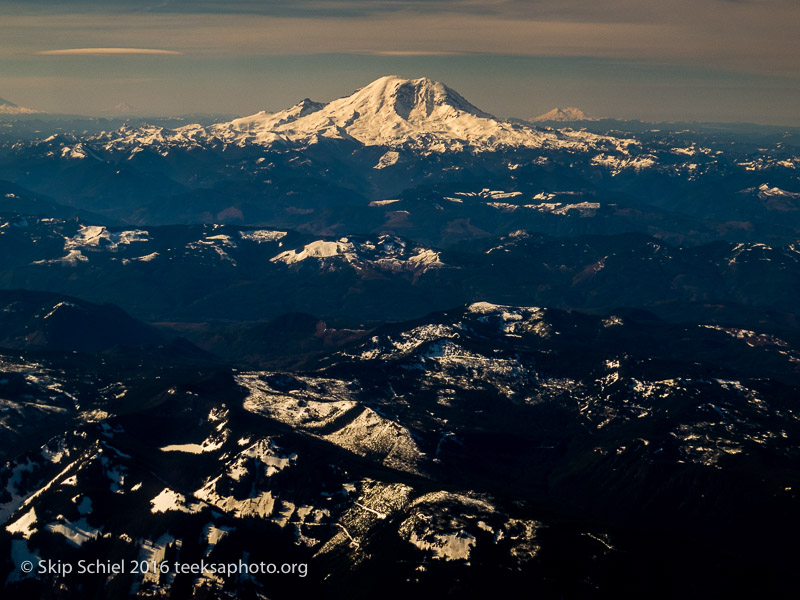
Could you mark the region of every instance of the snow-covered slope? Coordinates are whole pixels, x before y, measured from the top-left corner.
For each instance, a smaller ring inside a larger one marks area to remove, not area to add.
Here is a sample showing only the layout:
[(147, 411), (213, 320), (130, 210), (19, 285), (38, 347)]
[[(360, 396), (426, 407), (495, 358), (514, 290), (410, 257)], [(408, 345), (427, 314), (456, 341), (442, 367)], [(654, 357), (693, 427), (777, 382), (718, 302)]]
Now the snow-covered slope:
[(210, 132), (225, 141), (261, 143), (270, 143), (283, 138), (276, 129), (290, 124), (325, 107), (325, 104), (312, 101), (307, 98), (293, 106), (277, 113), (269, 113), (265, 111), (261, 111), (253, 115), (236, 119), (228, 123), (223, 123), (210, 127)]

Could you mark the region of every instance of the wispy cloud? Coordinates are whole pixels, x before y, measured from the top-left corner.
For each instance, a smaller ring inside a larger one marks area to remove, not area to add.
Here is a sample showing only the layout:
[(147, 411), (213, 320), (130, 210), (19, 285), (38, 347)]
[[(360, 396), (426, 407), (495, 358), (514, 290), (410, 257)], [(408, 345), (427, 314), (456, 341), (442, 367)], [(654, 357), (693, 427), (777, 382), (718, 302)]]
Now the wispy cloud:
[(454, 56), (468, 54), (467, 52), (453, 51), (419, 50), (365, 50), (363, 51), (353, 51), (352, 54), (367, 54), (377, 56), (394, 56), (398, 57), (431, 56)]
[(181, 55), (181, 52), (160, 49), (138, 48), (73, 48), (69, 49), (60, 49), (34, 52), (38, 55), (92, 56), (132, 55)]

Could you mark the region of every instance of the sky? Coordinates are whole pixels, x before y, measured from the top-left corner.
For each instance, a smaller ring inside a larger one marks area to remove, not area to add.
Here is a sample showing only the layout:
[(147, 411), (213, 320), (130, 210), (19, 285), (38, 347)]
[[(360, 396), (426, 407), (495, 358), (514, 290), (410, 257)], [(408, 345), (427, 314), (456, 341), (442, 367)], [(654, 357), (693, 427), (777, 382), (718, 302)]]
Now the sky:
[(651, 120), (741, 121), (800, 126), (800, 0), (787, 0), (281, 0), (44, 0), (30, 1), (0, 0), (0, 96), (19, 105), (50, 112), (97, 115), (111, 114), (123, 102), (144, 116), (207, 113), (245, 114), (283, 109), (306, 97), (325, 102), (347, 94), (383, 75), (392, 74), (413, 78), (424, 76), (446, 83), (482, 109), (501, 117), (530, 118), (558, 106), (576, 106), (599, 117)]

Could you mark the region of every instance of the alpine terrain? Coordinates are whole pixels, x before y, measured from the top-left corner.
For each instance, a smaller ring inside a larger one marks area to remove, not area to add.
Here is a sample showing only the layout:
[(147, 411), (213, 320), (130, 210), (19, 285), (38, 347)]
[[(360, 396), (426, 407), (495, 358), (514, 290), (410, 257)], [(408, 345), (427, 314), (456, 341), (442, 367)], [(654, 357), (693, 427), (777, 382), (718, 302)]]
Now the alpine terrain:
[(482, 110), (441, 82), (385, 76), (331, 103), (305, 99), (279, 112), (146, 120), (125, 104), (118, 117), (92, 118), (35, 113), (0, 100), (0, 598), (93, 598), (486, 598), (505, 588), (530, 598), (685, 598), (794, 597), (798, 588), (796, 541), (800, 535), (800, 130), (767, 126), (599, 120), (571, 107), (525, 121), (501, 119)]

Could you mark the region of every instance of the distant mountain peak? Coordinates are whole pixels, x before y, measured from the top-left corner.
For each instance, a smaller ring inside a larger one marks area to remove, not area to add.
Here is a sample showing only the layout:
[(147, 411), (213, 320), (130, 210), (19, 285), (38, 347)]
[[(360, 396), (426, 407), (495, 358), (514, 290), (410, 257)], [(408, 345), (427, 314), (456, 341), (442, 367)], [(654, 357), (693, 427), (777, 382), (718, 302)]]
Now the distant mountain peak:
[(532, 122), (552, 121), (559, 122), (586, 121), (595, 121), (599, 119), (590, 115), (575, 107), (565, 107), (563, 108), (555, 108), (539, 116), (538, 116), (528, 120)]
[(19, 106), (13, 103), (2, 98), (0, 98), (0, 114), (20, 115), (25, 114), (36, 114), (42, 112), (24, 107)]
[(125, 114), (129, 114), (135, 112), (136, 110), (135, 108), (126, 102), (124, 101), (114, 106), (113, 111), (119, 113)]

